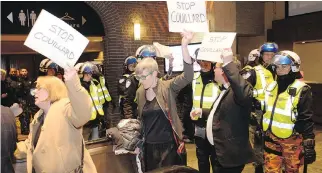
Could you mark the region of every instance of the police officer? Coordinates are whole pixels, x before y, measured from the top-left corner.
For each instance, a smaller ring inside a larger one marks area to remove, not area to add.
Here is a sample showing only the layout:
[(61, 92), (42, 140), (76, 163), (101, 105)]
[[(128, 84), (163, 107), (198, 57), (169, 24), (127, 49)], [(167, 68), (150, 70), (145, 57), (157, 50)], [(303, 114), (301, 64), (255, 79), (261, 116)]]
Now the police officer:
[(23, 111), (21, 115), (19, 115), (19, 119), (21, 126), (21, 134), (26, 135), (30, 134), (29, 133), (29, 127), (31, 116), (32, 116), (36, 113), (38, 109), (37, 108), (34, 104), (34, 100), (31, 94), (30, 93), (31, 87), (32, 89), (33, 82), (28, 76), (28, 72), (26, 68), (21, 68), (20, 71), (20, 76), (19, 81), (20, 81), (22, 85), (21, 90), (21, 94), (18, 99), (20, 104), (22, 105)]
[(268, 83), (271, 83), (274, 79), (272, 71), (271, 61), (275, 54), (279, 50), (277, 44), (273, 43), (266, 43), (261, 46), (259, 50), (255, 49), (251, 51), (248, 57), (248, 62), (247, 66), (243, 69), (241, 73), (245, 79), (249, 81), (253, 87), (253, 98), (254, 96), (253, 102), (251, 118), (251, 125), (249, 130), (250, 134), (250, 140), (253, 145), (253, 150), (255, 157), (254, 164), (256, 173), (260, 173), (263, 172), (262, 164), (263, 166), (262, 136), (260, 124), (261, 117), (263, 113), (262, 112), (262, 108), (264, 101), (264, 90)]
[(122, 118), (124, 118), (124, 98), (126, 87), (126, 82), (134, 71), (137, 63), (137, 61), (136, 57), (132, 56), (130, 56), (126, 58), (123, 65), (123, 74), (121, 78), (120, 80), (119, 78), (118, 85), (119, 103), (120, 108), (121, 112)]
[[(201, 68), (200, 72), (196, 72), (194, 75), (194, 79), (192, 82), (193, 98), (192, 96), (193, 105), (192, 110), (201, 109), (205, 112), (209, 112), (212, 106), (219, 94), (220, 90), (218, 86), (214, 81), (214, 75), (213, 71), (214, 65), (211, 61), (197, 60), (198, 64), (199, 64)], [(198, 119), (195, 123), (195, 132), (196, 154), (197, 154), (199, 171), (202, 173), (210, 173), (210, 166), (209, 159), (211, 155), (212, 146), (209, 142), (206, 137), (206, 121), (203, 119)], [(197, 59), (199, 50), (198, 48), (195, 52), (196, 58)], [(214, 163), (214, 160), (211, 160), (211, 163)], [(213, 168), (214, 170), (214, 164), (212, 164)], [(194, 111), (190, 112), (193, 113)]]
[(98, 95), (100, 103), (101, 104), (103, 105), (104, 115), (105, 116), (99, 116), (100, 125), (99, 127), (100, 137), (107, 136), (105, 135), (106, 129), (108, 129), (110, 125), (110, 118), (108, 115), (108, 107), (109, 103), (112, 103), (112, 98), (109, 92), (108, 87), (103, 74), (99, 67), (98, 66), (100, 65), (93, 62), (91, 62), (92, 67), (93, 71), (92, 78), (93, 83), (95, 84), (98, 90)]
[(98, 89), (92, 80), (93, 69), (92, 68), (92, 64), (85, 62), (86, 63), (81, 63), (76, 65), (75, 68), (79, 68), (78, 70), (80, 74), (80, 78), (82, 86), (87, 90), (89, 94), (92, 101), (92, 111), (90, 121), (83, 126), (83, 132), (84, 140), (91, 140), (99, 138), (99, 134), (98, 127), (100, 123), (98, 115), (99, 116), (104, 116), (104, 113), (103, 106), (100, 102), (98, 95)]
[(291, 51), (282, 51), (274, 57), (273, 64), (273, 71), (277, 76), (277, 80), (269, 84), (265, 90), (265, 100), (264, 113), (262, 122), (262, 126), (264, 133), (265, 145), (264, 158), (265, 160), (264, 171), (268, 173), (280, 172), (284, 166), (285, 172), (299, 172), (300, 165), (303, 165), (303, 158), (305, 164), (310, 164), (314, 162), (316, 158), (314, 134), (313, 129), (314, 124), (312, 120), (313, 111), (312, 110), (312, 93), (310, 87), (305, 83), (299, 80), (302, 76), (300, 72), (300, 57), (295, 53)]
[(46, 76), (47, 74), (48, 67), (52, 62), (51, 60), (46, 58), (47, 59), (43, 59), (40, 64), (39, 67), (39, 76)]

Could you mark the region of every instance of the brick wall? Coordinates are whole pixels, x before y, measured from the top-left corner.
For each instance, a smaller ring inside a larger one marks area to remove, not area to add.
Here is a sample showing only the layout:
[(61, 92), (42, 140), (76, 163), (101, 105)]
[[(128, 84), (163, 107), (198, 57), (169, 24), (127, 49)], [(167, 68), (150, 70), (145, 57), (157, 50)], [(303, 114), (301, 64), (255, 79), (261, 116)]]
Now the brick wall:
[[(181, 39), (180, 34), (176, 33), (168, 33), (168, 16), (166, 2), (132, 2), (130, 1), (126, 2), (90, 1), (92, 2), (85, 2), (94, 9), (101, 18), (105, 30), (104, 45), (104, 60), (105, 74), (104, 74), (109, 85), (109, 90), (116, 104), (118, 102), (117, 85), (117, 79), (121, 77), (122, 73), (122, 65), (125, 58), (129, 55), (134, 55), (138, 47), (145, 44), (151, 44), (155, 41), (165, 45), (170, 44), (179, 44)], [(136, 22), (140, 23), (141, 27), (141, 41), (134, 41), (134, 36), (133, 29)], [(119, 117), (119, 113), (117, 112), (112, 114), (112, 123), (115, 125)], [(163, 73), (163, 59), (158, 60), (160, 72)]]

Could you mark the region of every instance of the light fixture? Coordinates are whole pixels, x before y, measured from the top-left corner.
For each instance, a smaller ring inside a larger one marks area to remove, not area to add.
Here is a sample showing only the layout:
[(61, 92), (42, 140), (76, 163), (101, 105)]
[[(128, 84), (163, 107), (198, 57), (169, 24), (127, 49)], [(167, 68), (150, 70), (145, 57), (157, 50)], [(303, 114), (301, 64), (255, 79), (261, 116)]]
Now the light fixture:
[(307, 43), (303, 41), (302, 44), (303, 44)]
[(140, 40), (140, 24), (138, 23), (134, 23), (134, 40)]

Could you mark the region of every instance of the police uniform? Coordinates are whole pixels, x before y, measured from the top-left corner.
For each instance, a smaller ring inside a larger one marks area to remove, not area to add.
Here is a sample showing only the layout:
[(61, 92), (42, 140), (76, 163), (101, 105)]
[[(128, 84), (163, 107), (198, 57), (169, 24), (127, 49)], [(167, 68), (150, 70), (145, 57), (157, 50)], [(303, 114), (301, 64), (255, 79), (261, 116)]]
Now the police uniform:
[(98, 89), (96, 85), (95, 85), (93, 81), (83, 81), (81, 78), (81, 83), (82, 85), (88, 92), (92, 101), (91, 117), (89, 122), (86, 123), (83, 128), (83, 135), (85, 140), (87, 140), (91, 138), (92, 129), (98, 127), (99, 123), (99, 117), (97, 116), (104, 116), (104, 113), (102, 104), (100, 102), (98, 95)]
[(112, 101), (112, 98), (106, 86), (105, 79), (103, 76), (99, 76), (98, 79), (98, 80), (94, 78), (92, 80), (96, 86), (97, 88), (97, 94), (101, 105), (103, 105), (104, 115), (102, 118), (100, 115), (100, 124), (99, 128), (100, 136), (105, 136), (105, 132), (110, 126), (110, 120), (108, 114), (108, 103)]
[(261, 65), (258, 65), (254, 67), (249, 66), (245, 66), (241, 73), (245, 80), (246, 79), (253, 87), (253, 102), (251, 120), (250, 124), (251, 124), (250, 128), (249, 129), (250, 141), (253, 147), (255, 162), (254, 161), (256, 171), (254, 172), (263, 172), (263, 168), (260, 166), (262, 165), (264, 161), (263, 154), (263, 142), (260, 123), (261, 125), (261, 119), (263, 114), (262, 109), (264, 105), (264, 91), (267, 85), (275, 80), (274, 79), (272, 72)]
[(139, 85), (139, 81), (135, 78), (135, 74), (133, 72), (123, 83), (123, 85), (125, 85), (124, 95), (123, 110), (123, 115), (122, 119), (125, 118), (125, 119), (130, 118), (137, 118), (137, 112), (136, 93), (137, 88), (138, 90)]
[[(303, 149), (302, 142), (306, 139), (314, 139), (313, 126), (313, 121), (310, 119), (313, 114), (311, 106), (312, 102), (312, 93), (309, 86), (303, 82), (296, 80), (284, 91), (278, 94), (278, 86), (276, 82), (270, 84), (265, 91), (265, 107), (266, 111), (263, 116), (262, 127), (265, 134), (265, 143), (264, 154), (265, 164), (264, 169), (266, 173), (281, 172), (283, 159), (284, 160), (286, 172), (298, 172), (300, 166), (303, 165), (304, 158), (302, 153)], [(296, 88), (291, 94), (290, 92), (290, 88)]]
[(127, 88), (126, 89), (126, 84), (128, 77), (129, 79), (130, 74), (123, 74), (121, 78), (118, 81), (118, 85), (116, 86), (118, 86), (117, 90), (118, 88), (119, 101), (119, 105), (122, 117), (123, 117), (122, 120), (124, 117), (124, 102), (125, 92)]
[(274, 68), (276, 71), (281, 68), (285, 71), (286, 67), (290, 67), (288, 74), (277, 75), (276, 81), (269, 84), (265, 90), (264, 103), (264, 114), (262, 120), (262, 128), (265, 136), (264, 137), (265, 144), (264, 149), (264, 171), (268, 173), (279, 172), (281, 171), (283, 166), (285, 172), (299, 172), (300, 165), (306, 164), (310, 164), (314, 162), (316, 158), (314, 134), (313, 129), (314, 124), (312, 118), (313, 113), (312, 108), (312, 93), (309, 86), (305, 83), (298, 79), (302, 78), (300, 72), (300, 57), (295, 52), (289, 51), (280, 51), (273, 59)]
[[(200, 72), (198, 72), (194, 74), (194, 80), (192, 81), (193, 99), (193, 108), (191, 109), (202, 108), (203, 112), (207, 110), (205, 110), (206, 108), (209, 113), (213, 104), (217, 98), (220, 92), (220, 91), (219, 87), (215, 84), (213, 80), (208, 81), (208, 83), (204, 84)], [(210, 171), (209, 157), (211, 156), (211, 149), (212, 147), (206, 137), (206, 121), (202, 119), (200, 119), (196, 121), (195, 132), (196, 153), (197, 153), (199, 172), (206, 173)], [(210, 162), (214, 163), (214, 159)], [(212, 166), (214, 166), (213, 163)]]

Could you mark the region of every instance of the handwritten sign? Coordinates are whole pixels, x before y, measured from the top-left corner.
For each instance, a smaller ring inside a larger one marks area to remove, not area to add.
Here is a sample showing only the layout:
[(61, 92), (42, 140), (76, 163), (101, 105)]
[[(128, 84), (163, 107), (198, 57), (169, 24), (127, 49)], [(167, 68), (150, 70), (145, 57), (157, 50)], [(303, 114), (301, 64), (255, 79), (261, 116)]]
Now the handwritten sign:
[(168, 46), (163, 45), (157, 42), (155, 42), (152, 44), (156, 47), (157, 51), (157, 56), (160, 57), (164, 58), (168, 58), (170, 54), (172, 54), (170, 47)]
[(37, 20), (24, 43), (28, 47), (36, 51), (52, 60), (60, 66), (64, 68), (68, 68), (70, 66), (74, 66), (89, 42), (87, 38), (82, 35), (72, 27), (60, 19), (51, 14), (45, 10), (42, 10)]
[(209, 32), (208, 23), (206, 12), (206, 5), (204, 0), (168, 0), (167, 3), (168, 10), (169, 30), (171, 32), (181, 32), (185, 29), (194, 32)]
[(231, 47), (234, 41), (236, 34), (237, 33), (229, 32), (213, 32), (211, 33), (207, 33), (204, 38), (202, 42), (201, 48), (200, 48), (197, 59), (200, 60), (204, 60), (214, 62), (218, 62), (222, 63), (221, 55), (222, 53), (227, 51), (231, 51)]

